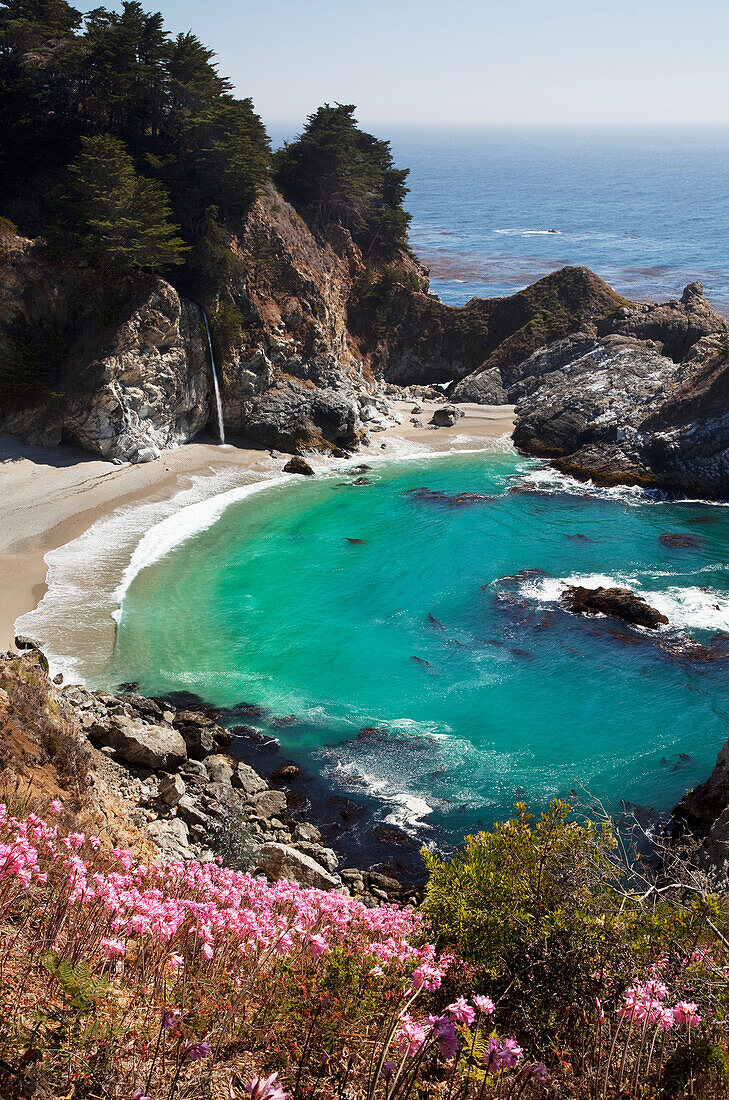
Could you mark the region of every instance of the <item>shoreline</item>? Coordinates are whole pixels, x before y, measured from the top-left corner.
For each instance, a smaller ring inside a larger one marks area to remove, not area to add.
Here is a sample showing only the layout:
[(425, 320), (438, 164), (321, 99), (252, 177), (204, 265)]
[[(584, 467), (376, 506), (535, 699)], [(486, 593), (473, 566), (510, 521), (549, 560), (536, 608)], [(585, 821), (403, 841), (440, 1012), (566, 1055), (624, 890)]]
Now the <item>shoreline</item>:
[[(0, 649), (14, 645), (16, 620), (36, 608), (47, 591), (48, 554), (80, 538), (100, 521), (108, 518), (121, 509), (135, 510), (142, 505), (169, 502), (200, 477), (222, 482), (210, 497), (236, 484), (264, 481), (281, 470), (291, 455), (273, 459), (267, 449), (244, 440), (238, 446), (195, 441), (164, 453), (159, 460), (141, 465), (116, 465), (71, 447), (49, 448), (24, 444), (13, 437), (0, 435), (0, 488), (5, 506), (0, 541)], [(469, 446), (511, 434), (514, 409), (510, 406), (459, 405), (464, 415), (452, 428), (415, 427), (409, 423), (413, 401), (398, 401), (393, 404), (403, 422), (371, 434), (371, 444), (352, 455), (352, 461), (400, 456), (402, 445), (419, 444), (425, 451), (451, 453), (457, 437), (466, 437)], [(425, 423), (440, 403), (419, 401)]]

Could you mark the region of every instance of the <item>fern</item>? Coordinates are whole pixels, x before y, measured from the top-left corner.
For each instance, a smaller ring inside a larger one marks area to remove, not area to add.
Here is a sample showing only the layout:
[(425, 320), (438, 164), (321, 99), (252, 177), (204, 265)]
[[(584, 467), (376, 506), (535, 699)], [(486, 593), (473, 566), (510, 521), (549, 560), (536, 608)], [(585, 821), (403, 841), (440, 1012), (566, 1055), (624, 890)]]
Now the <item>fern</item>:
[(59, 958), (57, 952), (49, 951), (42, 958), (42, 966), (59, 982), (65, 1001), (65, 1006), (77, 1014), (82, 1015), (94, 1012), (98, 1003), (105, 997), (109, 988), (109, 981), (102, 976), (93, 976), (87, 962), (83, 960), (75, 966), (66, 958)]

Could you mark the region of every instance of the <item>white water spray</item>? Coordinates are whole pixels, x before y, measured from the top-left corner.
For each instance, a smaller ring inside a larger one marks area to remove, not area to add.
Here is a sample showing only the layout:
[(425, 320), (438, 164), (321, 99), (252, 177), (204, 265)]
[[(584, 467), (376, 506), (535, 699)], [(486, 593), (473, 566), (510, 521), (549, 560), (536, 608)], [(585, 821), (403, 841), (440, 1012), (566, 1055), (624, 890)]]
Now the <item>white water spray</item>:
[(201, 311), (203, 316), (207, 337), (211, 364), (216, 404), (220, 443), (225, 443), (225, 438), (222, 403), (215, 363), (211, 336), (208, 319), (205, 309), (201, 307)]

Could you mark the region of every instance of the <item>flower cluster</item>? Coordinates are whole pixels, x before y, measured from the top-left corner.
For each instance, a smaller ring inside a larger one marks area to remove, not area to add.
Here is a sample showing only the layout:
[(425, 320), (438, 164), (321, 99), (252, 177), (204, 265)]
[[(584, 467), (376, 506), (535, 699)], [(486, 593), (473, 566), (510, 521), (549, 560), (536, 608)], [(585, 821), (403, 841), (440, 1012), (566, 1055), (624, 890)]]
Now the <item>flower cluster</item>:
[(644, 1021), (648, 1026), (653, 1025), (665, 1031), (669, 1030), (676, 1025), (692, 1028), (697, 1027), (702, 1021), (695, 1002), (679, 1001), (671, 1008), (665, 1003), (669, 990), (664, 982), (656, 978), (652, 978), (642, 983), (637, 982), (626, 990), (623, 996), (623, 1004), (620, 1010), (621, 1016), (631, 1021)]

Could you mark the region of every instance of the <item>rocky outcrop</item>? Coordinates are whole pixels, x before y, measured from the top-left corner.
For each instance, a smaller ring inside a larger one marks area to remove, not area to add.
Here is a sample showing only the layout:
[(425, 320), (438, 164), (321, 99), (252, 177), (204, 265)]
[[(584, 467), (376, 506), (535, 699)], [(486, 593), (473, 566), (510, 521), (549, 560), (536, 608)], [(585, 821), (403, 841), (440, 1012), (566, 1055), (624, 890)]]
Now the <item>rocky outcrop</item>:
[(631, 589), (615, 587), (609, 588), (604, 587), (588, 588), (581, 586), (567, 586), (562, 594), (561, 601), (564, 607), (574, 614), (587, 615), (605, 615), (633, 625), (641, 626), (650, 629), (655, 629), (660, 625), (667, 625), (669, 621), (667, 617), (649, 605), (645, 599), (635, 594)]
[(567, 267), (544, 278), (524, 290), (507, 298), (474, 299), (462, 308), (450, 307), (404, 281), (378, 293), (378, 283), (349, 307), (350, 324), (368, 358), (372, 370), (387, 381), (401, 386), (416, 383), (457, 382), (448, 393), (452, 400), (506, 403), (511, 370), (538, 348), (580, 330), (597, 334), (597, 323), (629, 304), (586, 267)]
[[(719, 499), (729, 494), (729, 326), (699, 294), (700, 284), (692, 284), (679, 302), (628, 310), (610, 321), (610, 326), (626, 330), (595, 337), (579, 334), (538, 351), (518, 367), (511, 392), (517, 399), (514, 443), (525, 452), (550, 458), (561, 470), (608, 484), (630, 483)], [(667, 353), (679, 354), (684, 342), (697, 332), (703, 333), (679, 363)], [(653, 332), (657, 339), (639, 339), (634, 333)]]
[(724, 891), (729, 880), (729, 740), (719, 751), (716, 764), (708, 780), (689, 791), (674, 809), (673, 816), (675, 824), (674, 844), (688, 847), (691, 858), (704, 865), (712, 879), (721, 881)]
[(64, 266), (50, 258), (41, 243), (7, 237), (2, 240), (0, 310), (0, 429), (47, 446), (69, 441), (103, 458), (141, 462), (158, 456), (162, 450), (193, 438), (208, 421), (210, 406), (210, 369), (199, 310), (162, 279), (141, 275), (124, 279), (112, 287), (99, 285), (92, 270)]

